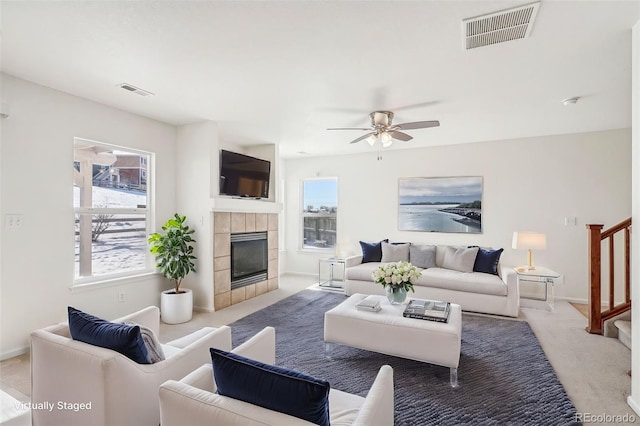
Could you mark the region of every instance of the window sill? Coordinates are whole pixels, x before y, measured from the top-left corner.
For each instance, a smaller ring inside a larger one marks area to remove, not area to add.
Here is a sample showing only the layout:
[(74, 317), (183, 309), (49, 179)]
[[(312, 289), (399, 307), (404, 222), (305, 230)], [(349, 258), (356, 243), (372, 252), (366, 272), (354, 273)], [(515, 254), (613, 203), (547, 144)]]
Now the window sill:
[(335, 249), (336, 248), (333, 247), (329, 248), (301, 248), (297, 249), (298, 253), (307, 254), (318, 254), (325, 255), (335, 253)]
[(78, 293), (116, 286), (132, 284), (138, 282), (146, 281), (158, 275), (160, 275), (154, 270), (143, 270), (133, 274), (129, 274), (125, 276), (98, 278), (85, 278), (77, 280), (74, 283), (69, 289), (71, 293)]

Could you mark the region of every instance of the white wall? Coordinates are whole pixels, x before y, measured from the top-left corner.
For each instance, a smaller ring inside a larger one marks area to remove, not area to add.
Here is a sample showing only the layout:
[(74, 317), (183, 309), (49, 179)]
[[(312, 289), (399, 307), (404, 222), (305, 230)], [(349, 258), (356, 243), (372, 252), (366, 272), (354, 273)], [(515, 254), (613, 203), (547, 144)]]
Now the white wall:
[[(300, 183), (302, 179), (321, 176), (338, 178), (338, 241), (349, 240), (354, 249), (360, 250), (358, 240), (377, 241), (384, 238), (419, 243), (482, 245), (505, 249), (502, 259), (503, 265), (518, 265), (526, 263), (526, 252), (510, 249), (513, 231), (538, 231), (547, 233), (548, 249), (534, 253), (536, 264), (554, 269), (565, 276), (565, 285), (557, 287), (556, 296), (579, 300), (587, 300), (587, 223), (602, 223), (608, 228), (631, 215), (631, 130), (623, 130), (499, 141), (418, 149), (383, 151), (383, 161), (376, 161), (377, 151), (351, 156), (286, 160), (286, 169), (286, 272), (317, 273), (318, 258), (328, 255), (311, 254), (299, 251), (300, 227)], [(483, 234), (430, 233), (399, 231), (397, 213), (398, 177), (432, 177), (436, 176), (482, 176), (484, 185), (483, 200)], [(577, 226), (564, 226), (565, 216), (577, 217)]]
[(632, 353), (637, 355), (632, 356), (632, 385), (631, 394), (628, 398), (629, 405), (640, 415), (640, 366), (640, 311), (638, 307), (640, 303), (640, 254), (640, 232), (638, 232), (640, 221), (640, 21), (633, 27), (632, 62), (632, 125), (633, 130), (632, 139), (633, 184), (632, 189), (633, 207), (632, 222), (636, 231), (632, 233), (631, 287), (632, 299), (632, 321)]
[(212, 176), (218, 176), (218, 125), (213, 122), (207, 121), (183, 126), (178, 129), (177, 142), (177, 198), (178, 214), (187, 215), (187, 224), (195, 230), (194, 237), (196, 241), (194, 253), (198, 259), (195, 263), (197, 272), (189, 275), (184, 279), (182, 287), (192, 289), (194, 294), (194, 308), (201, 311), (213, 311), (213, 217), (211, 212)]
[[(10, 105), (11, 115), (1, 121), (1, 210), (3, 227), (5, 214), (23, 214), (24, 222), (22, 229), (3, 229), (0, 242), (1, 270), (0, 356), (4, 358), (28, 349), (30, 331), (66, 319), (66, 306), (72, 305), (103, 317), (112, 318), (152, 304), (159, 304), (159, 291), (171, 285), (156, 274), (134, 280), (125, 280), (91, 291), (70, 291), (74, 276), (74, 232), (72, 184), (73, 141), (77, 137), (131, 147), (156, 153), (156, 201), (157, 217), (162, 218), (174, 213), (176, 204), (175, 193), (175, 127), (128, 113), (6, 75), (1, 73), (2, 101)], [(125, 292), (126, 302), (118, 302), (119, 291)]]

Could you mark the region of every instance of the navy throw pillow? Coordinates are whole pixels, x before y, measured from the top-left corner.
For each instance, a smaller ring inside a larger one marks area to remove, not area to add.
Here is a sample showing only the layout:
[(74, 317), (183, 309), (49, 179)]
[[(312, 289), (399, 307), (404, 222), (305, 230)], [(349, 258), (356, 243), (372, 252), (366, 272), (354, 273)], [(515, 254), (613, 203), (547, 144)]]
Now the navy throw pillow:
[(267, 364), (232, 353), (210, 347), (214, 375), (218, 394), (241, 400), (256, 405), (303, 419), (318, 425), (329, 426), (329, 383), (295, 371)]
[(497, 268), (500, 257), (503, 250), (502, 248), (497, 250), (490, 250), (479, 248), (475, 261), (473, 271), (476, 272), (490, 273), (488, 274), (498, 275), (498, 271)]
[(139, 364), (150, 364), (148, 353), (138, 325), (132, 325), (113, 323), (68, 306), (68, 315), (69, 329), (73, 339), (93, 345), (102, 347), (116, 351), (126, 356)]
[(388, 238), (376, 243), (370, 243), (359, 241), (361, 246), (363, 255), (362, 263), (375, 262), (380, 262), (382, 258), (382, 250), (381, 243), (384, 242), (388, 243)]

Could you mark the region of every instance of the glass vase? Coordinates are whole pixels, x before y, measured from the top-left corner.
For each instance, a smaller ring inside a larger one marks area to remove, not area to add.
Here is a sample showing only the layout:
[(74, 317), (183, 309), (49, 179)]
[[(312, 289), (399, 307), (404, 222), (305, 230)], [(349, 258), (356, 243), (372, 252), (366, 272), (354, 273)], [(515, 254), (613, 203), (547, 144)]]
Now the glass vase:
[(392, 304), (401, 304), (405, 301), (407, 296), (407, 292), (405, 288), (401, 286), (395, 288), (389, 285), (385, 286), (386, 294), (388, 301)]

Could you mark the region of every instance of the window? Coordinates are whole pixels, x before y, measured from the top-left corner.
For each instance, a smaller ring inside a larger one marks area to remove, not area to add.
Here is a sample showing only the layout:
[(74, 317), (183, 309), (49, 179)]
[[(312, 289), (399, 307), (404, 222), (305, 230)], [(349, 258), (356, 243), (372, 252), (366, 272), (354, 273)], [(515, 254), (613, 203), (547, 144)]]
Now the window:
[(302, 233), (303, 237), (302, 246), (303, 249), (315, 249), (334, 248), (336, 243), (337, 199), (337, 179), (333, 178), (325, 178), (321, 179), (311, 179), (303, 181), (302, 190), (302, 220), (303, 228)]
[[(74, 166), (73, 194), (75, 229), (75, 283), (80, 284), (108, 278), (125, 277), (153, 270), (153, 260), (148, 250), (147, 237), (151, 232), (151, 202), (148, 190), (153, 174), (150, 166), (154, 154), (80, 139), (74, 141)], [(147, 169), (142, 173), (141, 164)]]

